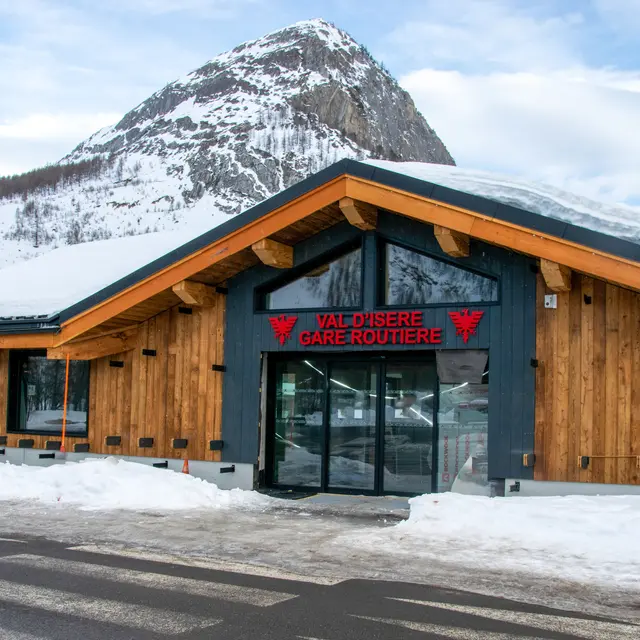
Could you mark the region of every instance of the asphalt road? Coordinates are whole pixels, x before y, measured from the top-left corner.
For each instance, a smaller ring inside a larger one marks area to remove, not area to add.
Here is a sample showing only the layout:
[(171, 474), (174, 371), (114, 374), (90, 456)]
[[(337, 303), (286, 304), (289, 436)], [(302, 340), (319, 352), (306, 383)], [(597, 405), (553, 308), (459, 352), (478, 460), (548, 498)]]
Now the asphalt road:
[(97, 553), (84, 547), (70, 547), (43, 539), (0, 539), (0, 638), (16, 640), (52, 639), (61, 640), (157, 639), (170, 637), (196, 639), (352, 640), (450, 638), (465, 640), (505, 640), (509, 638), (531, 638), (566, 639), (584, 638), (613, 639), (640, 638), (640, 626), (595, 618), (457, 591), (407, 583), (366, 580), (331, 581), (323, 578), (288, 580), (276, 574), (254, 575), (210, 568), (205, 562), (198, 566), (154, 561), (138, 556)]

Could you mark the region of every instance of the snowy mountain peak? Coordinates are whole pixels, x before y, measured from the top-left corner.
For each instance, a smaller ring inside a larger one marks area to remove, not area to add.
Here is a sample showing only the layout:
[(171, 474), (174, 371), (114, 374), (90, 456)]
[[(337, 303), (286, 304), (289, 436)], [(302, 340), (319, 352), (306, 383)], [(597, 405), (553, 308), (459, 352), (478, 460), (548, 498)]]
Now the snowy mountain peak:
[(0, 200), (0, 232), (4, 234), (5, 251), (11, 262), (19, 251), (29, 256), (60, 244), (195, 225), (202, 227), (214, 222), (216, 211), (235, 214), (342, 158), (369, 158), (454, 164), (450, 154), (416, 108), (410, 97), (367, 51), (344, 32), (321, 18), (300, 22), (238, 46), (161, 89), (125, 115), (120, 122), (96, 132), (61, 161), (66, 165), (82, 162), (94, 168), (76, 178)]

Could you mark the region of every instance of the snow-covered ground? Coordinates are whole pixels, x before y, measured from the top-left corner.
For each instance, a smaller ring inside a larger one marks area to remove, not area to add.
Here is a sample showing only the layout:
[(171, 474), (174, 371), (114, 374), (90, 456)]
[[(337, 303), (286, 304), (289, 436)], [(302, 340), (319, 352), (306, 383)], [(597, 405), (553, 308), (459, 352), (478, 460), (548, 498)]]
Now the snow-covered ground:
[(410, 500), (410, 518), (396, 526), (364, 536), (347, 536), (341, 542), (354, 546), (372, 546), (394, 555), (439, 560), (446, 558), (448, 563), (477, 570), (523, 571), (556, 579), (569, 579), (588, 584), (603, 584), (640, 591), (640, 547), (638, 543), (640, 527), (640, 496), (592, 496), (491, 498), (480, 496), (445, 493), (419, 496)]
[(402, 522), (397, 500), (353, 498), (347, 505), (335, 504), (334, 497), (324, 502), (275, 500), (252, 492), (225, 491), (190, 476), (122, 461), (102, 460), (41, 468), (0, 464), (0, 537), (39, 536), (73, 545), (88, 545), (110, 553), (151, 554), (166, 561), (205, 562), (267, 575), (296, 574), (315, 580), (365, 578), (433, 584), (591, 613), (639, 619), (637, 604), (640, 591), (640, 548), (636, 540), (640, 525), (640, 497), (509, 498), (497, 499), (444, 493), (412, 499), (410, 519)]
[[(243, 534), (263, 551), (268, 551), (261, 533), (265, 529), (264, 516), (288, 523), (292, 534), (286, 542), (285, 563), (311, 551), (315, 561), (326, 556), (348, 564), (384, 556), (386, 567), (396, 566), (411, 575), (408, 565), (434, 567), (447, 566), (461, 573), (499, 572), (505, 575), (523, 573), (543, 579), (640, 592), (640, 546), (637, 542), (640, 529), (640, 496), (497, 498), (450, 493), (426, 495), (410, 499), (410, 515), (406, 521), (368, 524), (365, 511), (353, 503), (323, 516), (332, 520), (329, 530), (309, 515), (320, 515), (325, 506), (299, 501), (280, 501), (251, 491), (222, 491), (215, 485), (187, 475), (111, 458), (41, 467), (0, 464), (0, 500), (34, 507), (53, 506), (57, 517), (64, 518), (64, 509), (99, 512), (118, 510), (138, 513), (156, 511), (204, 521), (221, 506), (233, 512), (232, 520), (242, 520)], [(228, 536), (233, 549), (240, 542), (239, 532), (217, 523), (207, 528), (220, 542)], [(328, 532), (319, 545), (306, 539), (310, 528)], [(341, 526), (340, 517), (360, 517), (357, 525)], [(209, 539), (200, 537), (194, 544), (199, 550)], [(136, 535), (133, 539), (144, 547), (149, 542)], [(154, 539), (153, 544), (163, 547), (163, 540)], [(105, 536), (102, 527), (94, 535)], [(381, 498), (380, 510), (387, 508)], [(272, 542), (277, 545), (277, 533)]]
[(219, 489), (216, 485), (189, 475), (156, 468), (115, 458), (104, 458), (73, 462), (45, 467), (5, 464), (0, 465), (0, 500), (29, 500), (47, 503), (74, 505), (87, 510), (147, 510), (151, 509), (174, 510), (190, 510), (204, 508), (236, 507), (253, 509), (267, 506), (272, 499), (255, 492), (236, 489), (228, 491)]

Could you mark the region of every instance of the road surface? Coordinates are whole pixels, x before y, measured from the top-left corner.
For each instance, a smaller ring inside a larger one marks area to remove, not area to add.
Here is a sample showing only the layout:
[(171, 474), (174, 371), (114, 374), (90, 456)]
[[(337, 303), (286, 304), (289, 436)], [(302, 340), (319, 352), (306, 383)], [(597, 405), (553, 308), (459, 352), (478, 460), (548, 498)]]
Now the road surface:
[(348, 640), (450, 638), (464, 640), (505, 640), (509, 638), (582, 639), (623, 640), (640, 638), (640, 626), (481, 595), (409, 583), (360, 579), (342, 580), (319, 577), (295, 578), (274, 570), (244, 572), (224, 570), (224, 563), (200, 561), (162, 561), (162, 556), (133, 552), (121, 556), (120, 551), (23, 537), (0, 539), (0, 638), (10, 640), (105, 640), (179, 638), (192, 640), (201, 639)]

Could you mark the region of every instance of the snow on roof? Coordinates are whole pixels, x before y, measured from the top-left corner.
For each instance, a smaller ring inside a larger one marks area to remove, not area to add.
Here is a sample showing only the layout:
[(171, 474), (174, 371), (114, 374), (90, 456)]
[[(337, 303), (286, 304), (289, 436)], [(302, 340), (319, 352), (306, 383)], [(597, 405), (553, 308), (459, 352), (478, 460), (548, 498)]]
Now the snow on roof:
[(199, 233), (190, 230), (154, 233), (79, 244), (58, 248), (31, 260), (15, 264), (0, 270), (0, 318), (47, 316), (54, 315), (124, 277), (196, 237)]
[(546, 185), (530, 182), (514, 177), (458, 167), (414, 162), (396, 162), (377, 160), (364, 160), (363, 163), (467, 193), (482, 197), (608, 235), (640, 244), (640, 211), (632, 207), (602, 203)]

